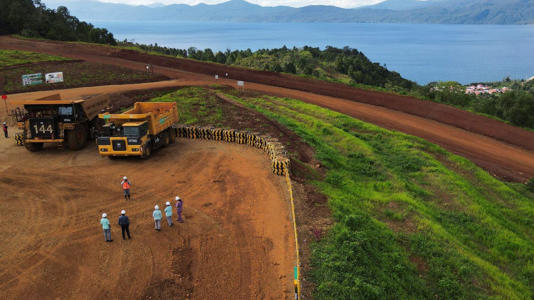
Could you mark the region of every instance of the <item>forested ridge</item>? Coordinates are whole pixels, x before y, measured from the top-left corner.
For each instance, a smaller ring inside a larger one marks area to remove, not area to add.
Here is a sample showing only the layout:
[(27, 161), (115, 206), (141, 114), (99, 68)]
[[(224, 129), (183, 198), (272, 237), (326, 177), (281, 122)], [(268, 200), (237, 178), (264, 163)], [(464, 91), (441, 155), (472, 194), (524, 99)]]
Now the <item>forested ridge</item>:
[(350, 84), (362, 84), (380, 87), (388, 87), (395, 86), (407, 89), (415, 87), (416, 83), (403, 78), (399, 73), (390, 70), (378, 63), (370, 61), (363, 52), (349, 47), (339, 48), (328, 46), (323, 49), (316, 47), (305, 46), (300, 48), (295, 47), (289, 48), (285, 46), (273, 49), (261, 49), (254, 51), (250, 49), (238, 50), (214, 51), (208, 48), (203, 50), (192, 47), (185, 49), (180, 49), (151, 45), (132, 43), (126, 40), (118, 43), (122, 46), (133, 47), (146, 51), (173, 56), (230, 65), (246, 67), (261, 70), (294, 74)]
[(69, 10), (64, 6), (60, 6), (56, 9), (50, 9), (43, 3), (39, 0), (0, 0), (0, 34), (19, 34), (26, 37), (34, 37), (66, 41), (78, 41), (116, 45), (116, 42), (112, 34), (107, 29), (94, 27), (92, 24), (81, 21), (74, 16), (71, 16)]

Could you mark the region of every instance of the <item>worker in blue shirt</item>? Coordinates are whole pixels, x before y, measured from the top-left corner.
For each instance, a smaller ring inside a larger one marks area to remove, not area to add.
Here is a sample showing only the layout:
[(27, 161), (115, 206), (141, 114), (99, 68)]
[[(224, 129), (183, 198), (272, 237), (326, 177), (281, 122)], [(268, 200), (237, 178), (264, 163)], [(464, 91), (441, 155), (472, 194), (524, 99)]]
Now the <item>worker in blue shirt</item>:
[(105, 213), (102, 214), (102, 220), (101, 218), (100, 222), (104, 231), (105, 238), (106, 242), (110, 242), (114, 241), (111, 239), (111, 229), (109, 220), (107, 218), (107, 214)]
[(162, 214), (161, 210), (160, 210), (158, 205), (155, 205), (153, 213), (153, 216), (155, 224), (155, 230), (160, 231), (161, 229), (161, 224)]
[(174, 226), (173, 225), (172, 218), (172, 207), (170, 202), (166, 202), (166, 208), (164, 209), (167, 221), (170, 227)]

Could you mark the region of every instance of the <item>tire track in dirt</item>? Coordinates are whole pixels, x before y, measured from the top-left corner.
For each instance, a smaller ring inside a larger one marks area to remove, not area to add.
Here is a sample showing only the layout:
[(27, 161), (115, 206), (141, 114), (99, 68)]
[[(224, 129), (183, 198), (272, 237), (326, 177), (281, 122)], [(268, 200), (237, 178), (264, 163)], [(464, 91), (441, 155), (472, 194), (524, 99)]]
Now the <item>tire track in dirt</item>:
[[(241, 298), (253, 299), (261, 292), (268, 298), (286, 298), (286, 290), (291, 289), (291, 280), (279, 281), (280, 277), (291, 275), (295, 250), (284, 241), (292, 236), (290, 231), (280, 231), (278, 223), (289, 223), (286, 215), (258, 214), (248, 218), (238, 216), (249, 214), (249, 210), (231, 205), (236, 198), (248, 208), (255, 198), (263, 199), (255, 208), (264, 212), (268, 206), (283, 207), (286, 203), (285, 195), (280, 193), (278, 177), (271, 174), (268, 159), (264, 154), (248, 147), (214, 142), (178, 140), (176, 144), (156, 152), (151, 160), (101, 160), (93, 146), (78, 152), (63, 151), (59, 154), (46, 150), (41, 153), (31, 153), (9, 141), (0, 139), (0, 165), (9, 165), (0, 174), (0, 186), (5, 192), (0, 195), (0, 207), (9, 208), (0, 219), (0, 233), (2, 237), (0, 263), (3, 267), (0, 274), (0, 299), (54, 299), (58, 297), (72, 299), (137, 299), (146, 297), (172, 299), (216, 299), (233, 297), (232, 287), (244, 285), (239, 294)], [(170, 228), (164, 223), (161, 232), (154, 232), (151, 214), (154, 203), (161, 205), (178, 193), (185, 201), (185, 223)], [(122, 241), (116, 218), (123, 207), (131, 219), (132, 241)], [(107, 211), (112, 227), (113, 243), (104, 243), (99, 222), (102, 211)], [(118, 180), (126, 173), (132, 181), (132, 202), (124, 201)], [(271, 251), (265, 252), (265, 248), (272, 247), (256, 239), (264, 226), (276, 227), (276, 234), (264, 233), (274, 244)], [(257, 261), (267, 268), (266, 272), (257, 272), (247, 261)], [(247, 186), (261, 185), (265, 190), (246, 190)], [(212, 278), (217, 278), (219, 290), (213, 290)], [(284, 268), (274, 269), (272, 261), (279, 261)], [(214, 203), (227, 209), (213, 211)], [(230, 180), (235, 172), (239, 184)], [(250, 286), (243, 278), (257, 284)], [(223, 182), (212, 182), (222, 178)]]
[[(14, 285), (19, 286), (24, 284), (24, 281), (18, 280), (21, 278), (26, 279), (27, 275), (36, 269), (51, 262), (57, 261), (55, 258), (57, 250), (64, 246), (65, 238), (51, 239), (45, 239), (45, 241), (39, 244), (38, 250), (21, 261), (25, 261), (18, 269), (15, 276), (11, 276), (11, 279), (1, 283), (6, 286)], [(47, 228), (54, 229), (47, 235), (51, 235), (59, 231), (65, 230), (71, 215), (73, 208), (71, 203), (68, 207), (64, 198), (58, 192), (59, 188), (55, 185), (51, 184), (47, 184), (43, 188), (39, 189), (32, 185), (29, 185), (25, 187), (29, 195), (39, 195), (47, 194), (54, 198), (59, 199), (60, 203), (59, 209), (60, 215), (52, 214), (57, 221)], [(30, 207), (30, 215), (22, 219), (30, 220), (29, 225), (24, 228), (33, 232), (41, 233), (41, 228), (40, 224), (30, 221), (44, 218), (44, 209), (41, 201), (39, 204), (40, 206), (37, 210), (33, 202), (37, 201), (37, 198), (31, 203), (26, 199), (24, 207)], [(35, 175), (27, 173), (23, 176), (25, 180), (34, 181)], [(48, 177), (53, 177), (51, 173), (42, 175)], [(31, 241), (26, 240), (26, 244), (29, 245)], [(62, 182), (66, 178), (61, 178)]]

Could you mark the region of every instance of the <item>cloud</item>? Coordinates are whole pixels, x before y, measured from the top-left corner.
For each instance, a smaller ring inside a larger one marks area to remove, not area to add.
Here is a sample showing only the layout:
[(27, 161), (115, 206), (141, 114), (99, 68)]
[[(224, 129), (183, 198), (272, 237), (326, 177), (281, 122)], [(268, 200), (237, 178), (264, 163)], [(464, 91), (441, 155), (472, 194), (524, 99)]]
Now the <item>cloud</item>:
[[(277, 6), (282, 5), (286, 6), (299, 7), (311, 5), (329, 5), (347, 8), (351, 8), (379, 3), (386, 0), (246, 0), (248, 2), (264, 6)], [(162, 4), (184, 4), (195, 5), (200, 3), (211, 4), (216, 4), (225, 2), (228, 0), (99, 0), (103, 2), (120, 3), (124, 4), (139, 5), (147, 5), (159, 3)], [(63, 0), (66, 6), (69, 1)]]

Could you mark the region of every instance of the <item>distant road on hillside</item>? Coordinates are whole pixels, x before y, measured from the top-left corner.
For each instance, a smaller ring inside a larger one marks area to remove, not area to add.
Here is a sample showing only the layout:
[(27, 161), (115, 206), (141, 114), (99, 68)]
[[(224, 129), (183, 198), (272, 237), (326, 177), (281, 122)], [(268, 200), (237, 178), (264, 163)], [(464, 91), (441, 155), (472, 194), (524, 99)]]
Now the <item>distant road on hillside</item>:
[[(420, 137), (437, 144), (452, 152), (465, 157), (498, 177), (515, 181), (523, 181), (534, 176), (534, 133), (494, 120), (444, 105), (391, 94), (362, 90), (342, 85), (275, 73), (249, 70), (210, 63), (159, 56), (154, 56), (127, 50), (95, 45), (68, 43), (34, 40), (24, 40), (3, 36), (0, 40), (0, 48), (7, 49), (30, 50), (46, 53), (54, 53), (62, 56), (137, 69), (143, 69), (146, 63), (153, 63), (155, 72), (180, 80), (123, 86), (94, 87), (10, 95), (9, 99), (20, 104), (26, 99), (34, 99), (57, 93), (63, 93), (69, 97), (93, 94), (120, 92), (125, 90), (159, 88), (167, 86), (207, 85), (215, 83), (235, 86), (236, 79), (245, 80), (246, 89), (255, 90), (263, 93), (298, 99), (328, 108), (380, 126)], [(214, 79), (214, 74), (224, 74), (225, 71), (229, 73), (231, 80)]]

